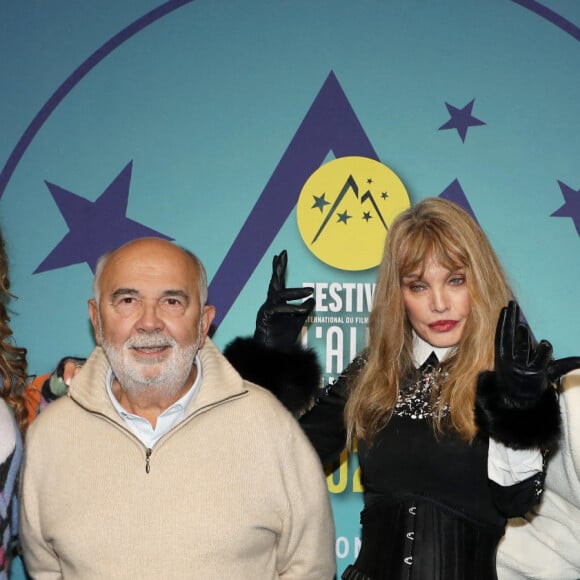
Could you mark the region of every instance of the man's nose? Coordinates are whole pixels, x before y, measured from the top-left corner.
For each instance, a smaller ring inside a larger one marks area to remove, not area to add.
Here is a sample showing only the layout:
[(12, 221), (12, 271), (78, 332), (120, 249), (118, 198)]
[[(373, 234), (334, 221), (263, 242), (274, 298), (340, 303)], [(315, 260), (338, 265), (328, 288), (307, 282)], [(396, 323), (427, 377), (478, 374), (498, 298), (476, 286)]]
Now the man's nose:
[(152, 332), (160, 330), (164, 326), (162, 318), (159, 315), (159, 305), (156, 303), (143, 303), (139, 319), (137, 322), (137, 328), (147, 332)]

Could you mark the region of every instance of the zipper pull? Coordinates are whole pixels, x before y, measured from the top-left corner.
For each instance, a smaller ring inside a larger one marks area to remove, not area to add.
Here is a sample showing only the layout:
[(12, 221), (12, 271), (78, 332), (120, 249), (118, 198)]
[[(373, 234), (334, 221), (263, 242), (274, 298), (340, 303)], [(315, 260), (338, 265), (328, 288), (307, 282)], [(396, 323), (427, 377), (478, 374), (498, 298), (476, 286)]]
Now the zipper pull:
[(146, 473), (149, 474), (150, 472), (150, 457), (152, 453), (152, 449), (151, 448), (147, 448), (146, 450), (146, 454), (145, 459), (146, 459), (145, 468)]

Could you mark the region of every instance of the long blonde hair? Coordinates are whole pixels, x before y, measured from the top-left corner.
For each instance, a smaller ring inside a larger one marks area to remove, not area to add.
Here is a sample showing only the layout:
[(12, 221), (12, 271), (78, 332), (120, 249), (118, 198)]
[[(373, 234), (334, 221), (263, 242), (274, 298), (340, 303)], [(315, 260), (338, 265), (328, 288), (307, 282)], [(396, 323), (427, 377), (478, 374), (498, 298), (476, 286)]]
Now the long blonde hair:
[(464, 440), (471, 441), (476, 433), (473, 413), (477, 375), (483, 370), (493, 368), (495, 327), (501, 309), (513, 297), (502, 267), (486, 236), (473, 218), (456, 204), (440, 198), (427, 198), (397, 216), (389, 230), (378, 275), (373, 308), (369, 323), (369, 346), (367, 352), (368, 361), (354, 382), (345, 411), (345, 418), (350, 443), (356, 438), (371, 442), (376, 434), (390, 419), (402, 380), (414, 372), (412, 353), (412, 329), (407, 317), (403, 301), (401, 282), (402, 277), (423, 269), (427, 261), (434, 257), (443, 266), (451, 269), (464, 268), (470, 300), (470, 310), (463, 335), (454, 354), (444, 365), (448, 376), (440, 386), (440, 406), (449, 405), (450, 412), (445, 424), (441, 415), (434, 412), (433, 425), (436, 434), (448, 429), (455, 430)]

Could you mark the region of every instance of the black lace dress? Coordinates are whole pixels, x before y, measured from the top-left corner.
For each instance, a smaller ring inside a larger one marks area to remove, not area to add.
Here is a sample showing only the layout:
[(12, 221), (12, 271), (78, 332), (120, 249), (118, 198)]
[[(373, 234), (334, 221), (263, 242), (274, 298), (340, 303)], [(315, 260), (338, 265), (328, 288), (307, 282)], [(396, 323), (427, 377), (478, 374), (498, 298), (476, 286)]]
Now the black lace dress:
[[(379, 432), (371, 447), (359, 441), (358, 452), (364, 489), (364, 509), (361, 515), (362, 535), (361, 551), (354, 565), (348, 567), (342, 577), (346, 580), (496, 580), (495, 557), (497, 543), (503, 534), (507, 517), (523, 514), (538, 500), (542, 488), (543, 474), (539, 474), (513, 486), (502, 487), (489, 480), (487, 473), (488, 440), (480, 438), (469, 444), (454, 435), (435, 437), (431, 425), (432, 414), (438, 407), (437, 401), (432, 402), (431, 391), (443, 377), (437, 367), (427, 366), (421, 374), (408, 380), (402, 389), (392, 418), (385, 428)], [(366, 362), (359, 357), (309, 413), (302, 417), (301, 424), (324, 462), (335, 459), (346, 444), (343, 413), (348, 391), (348, 374), (357, 371)], [(445, 414), (447, 409), (438, 409)]]

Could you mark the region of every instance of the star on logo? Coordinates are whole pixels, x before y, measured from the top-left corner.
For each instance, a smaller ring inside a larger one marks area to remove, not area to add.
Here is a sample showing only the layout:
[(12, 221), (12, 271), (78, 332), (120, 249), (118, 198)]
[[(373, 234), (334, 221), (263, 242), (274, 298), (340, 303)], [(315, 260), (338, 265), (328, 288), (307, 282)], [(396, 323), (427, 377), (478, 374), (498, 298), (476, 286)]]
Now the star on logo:
[(325, 206), (330, 204), (330, 202), (326, 201), (325, 198), (326, 193), (324, 193), (320, 196), (313, 195), (313, 197), (315, 201), (312, 207), (312, 209), (317, 208), (322, 212), (323, 212)]
[(111, 183), (96, 201), (92, 202), (54, 184), (45, 182), (70, 230), (59, 243), (37, 268), (33, 274), (65, 267), (71, 265), (86, 262), (94, 273), (99, 256), (133, 239), (141, 237), (158, 237), (169, 240), (171, 238), (126, 217), (132, 166), (131, 161)]
[(371, 219), (372, 219), (370, 212), (363, 212), (363, 219), (367, 222)]
[(338, 213), (338, 218), (337, 223), (343, 223), (346, 225), (348, 220), (351, 219), (352, 216), (348, 215), (348, 211), (346, 209), (344, 212), (340, 213)]
[(450, 119), (437, 130), (456, 129), (462, 141), (465, 142), (467, 131), (469, 127), (474, 126), (485, 125), (486, 123), (472, 116), (472, 111), (475, 99), (474, 99), (461, 109), (459, 109), (445, 102), (445, 104), (450, 115)]
[(564, 198), (565, 202), (560, 208), (551, 214), (551, 217), (568, 217), (572, 218), (578, 235), (580, 235), (580, 190), (575, 190), (564, 183), (558, 180), (559, 187)]

